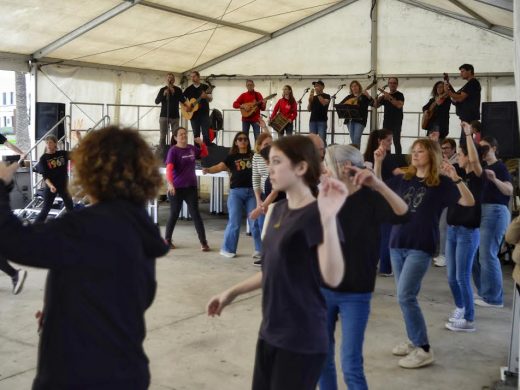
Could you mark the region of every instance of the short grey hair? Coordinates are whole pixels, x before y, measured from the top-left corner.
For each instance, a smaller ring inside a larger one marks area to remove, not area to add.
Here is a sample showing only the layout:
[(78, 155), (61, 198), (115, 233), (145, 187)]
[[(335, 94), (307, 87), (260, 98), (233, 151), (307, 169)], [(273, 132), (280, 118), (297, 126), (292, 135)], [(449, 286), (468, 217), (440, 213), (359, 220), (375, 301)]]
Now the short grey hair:
[(341, 175), (338, 169), (338, 165), (343, 164), (346, 162), (350, 162), (354, 166), (361, 168), (365, 168), (363, 155), (361, 153), (356, 147), (349, 145), (332, 145), (326, 148), (325, 161), (327, 165), (328, 169), (330, 169), (337, 178), (341, 178)]

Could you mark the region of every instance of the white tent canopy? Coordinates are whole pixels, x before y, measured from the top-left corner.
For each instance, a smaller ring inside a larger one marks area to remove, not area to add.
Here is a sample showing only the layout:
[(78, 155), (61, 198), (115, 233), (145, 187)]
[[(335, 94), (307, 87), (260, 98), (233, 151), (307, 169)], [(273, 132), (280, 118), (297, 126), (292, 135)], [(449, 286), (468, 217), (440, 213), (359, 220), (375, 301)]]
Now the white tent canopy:
[[(382, 59), (383, 72), (406, 73), (400, 70), (404, 63), (408, 65), (407, 72), (421, 73), (411, 64), (401, 60), (403, 47), (410, 54), (423, 42), (428, 43), (424, 51), (415, 53), (423, 61), (462, 57), (469, 51), (475, 52), (477, 42), (486, 47), (484, 57), (492, 55), (488, 50), (499, 51), (512, 44), (513, 28), (513, 0), (378, 0), (344, 0), (340, 1), (314, 0), (259, 1), (243, 0), (219, 0), (192, 2), (181, 0), (92, 0), (87, 2), (50, 0), (5, 0), (0, 3), (0, 30), (4, 38), (0, 44), (0, 52), (19, 54), (45, 63), (48, 58), (132, 68), (181, 72), (194, 68), (204, 68), (259, 44), (270, 54), (264, 61), (275, 62), (285, 56), (300, 64), (311, 57), (323, 57), (313, 53), (315, 48), (329, 50), (336, 49), (341, 58), (347, 57), (354, 59), (361, 73), (368, 71), (366, 61), (370, 59), (371, 7), (376, 4), (378, 19), (378, 58)], [(301, 38), (290, 49), (273, 51), (272, 47), (280, 44), (279, 38), (297, 29)], [(314, 40), (305, 32), (310, 32), (307, 25), (317, 20), (322, 32)], [(346, 68), (330, 70), (321, 61), (318, 73), (344, 73)], [(441, 49), (445, 45), (450, 46), (446, 52), (436, 56), (431, 54), (433, 48)], [(421, 69), (432, 69), (434, 64), (429, 64)], [(500, 60), (495, 66), (505, 66)], [(452, 55), (461, 49), (460, 56)], [(501, 42), (496, 48), (494, 42)]]

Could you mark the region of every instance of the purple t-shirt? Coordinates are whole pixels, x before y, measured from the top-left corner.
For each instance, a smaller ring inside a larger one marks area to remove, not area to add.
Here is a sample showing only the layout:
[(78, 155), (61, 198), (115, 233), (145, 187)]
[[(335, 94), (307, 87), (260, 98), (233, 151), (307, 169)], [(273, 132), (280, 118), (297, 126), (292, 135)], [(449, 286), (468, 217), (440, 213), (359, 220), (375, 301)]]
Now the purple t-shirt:
[(440, 184), (437, 186), (429, 187), (418, 178), (416, 176), (409, 180), (405, 180), (403, 175), (398, 175), (386, 182), (390, 188), (396, 192), (408, 205), (411, 218), (408, 222), (398, 225), (393, 225), (390, 238), (390, 248), (414, 249), (433, 254), (439, 241), (439, 220), (442, 210), (446, 207), (455, 205), (461, 197), (459, 190), (452, 180), (444, 176), (440, 176)]
[(184, 149), (177, 146), (173, 146), (169, 149), (166, 160), (166, 165), (172, 163), (174, 168), (173, 171), (174, 176), (173, 181), (174, 188), (180, 188), (197, 187), (197, 180), (195, 172), (195, 160), (200, 158), (201, 150), (193, 145), (188, 145)]

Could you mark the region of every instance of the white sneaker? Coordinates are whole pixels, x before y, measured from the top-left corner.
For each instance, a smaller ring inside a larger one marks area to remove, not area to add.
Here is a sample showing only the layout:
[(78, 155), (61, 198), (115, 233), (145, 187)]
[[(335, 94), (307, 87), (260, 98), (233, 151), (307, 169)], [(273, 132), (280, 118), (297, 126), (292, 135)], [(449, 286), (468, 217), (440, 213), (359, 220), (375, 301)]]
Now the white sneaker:
[(410, 369), (423, 367), (433, 363), (434, 359), (433, 351), (431, 347), (429, 352), (424, 351), (422, 348), (418, 347), (405, 357), (399, 360), (399, 367), (406, 368)]
[(473, 332), (476, 330), (473, 322), (468, 321), (463, 318), (455, 321), (452, 321), (445, 324), (445, 327), (450, 330), (458, 332)]
[(454, 322), (458, 320), (463, 319), (465, 314), (465, 308), (460, 308), (456, 307), (450, 314), (448, 318), (449, 323), (450, 322)]
[(484, 300), (480, 298), (474, 300), (474, 304), (479, 306), (482, 307), (502, 308), (505, 306), (502, 304), (491, 304), (484, 301)]
[(446, 259), (444, 255), (439, 255), (433, 259), (434, 266), (439, 267), (445, 267), (446, 265)]
[(398, 356), (405, 356), (412, 352), (415, 348), (410, 342), (403, 342), (395, 346), (392, 350), (392, 354)]
[(235, 253), (231, 253), (223, 250), (221, 249), (219, 253), (223, 256), (228, 258), (232, 258), (236, 257), (236, 254)]
[(252, 254), (252, 258), (260, 259), (261, 257), (261, 253), (260, 251), (256, 251)]
[(18, 269), (17, 272), (16, 276), (12, 278), (13, 287), (12, 292), (15, 295), (19, 294), (22, 291), (25, 280), (27, 275), (27, 271), (26, 270)]

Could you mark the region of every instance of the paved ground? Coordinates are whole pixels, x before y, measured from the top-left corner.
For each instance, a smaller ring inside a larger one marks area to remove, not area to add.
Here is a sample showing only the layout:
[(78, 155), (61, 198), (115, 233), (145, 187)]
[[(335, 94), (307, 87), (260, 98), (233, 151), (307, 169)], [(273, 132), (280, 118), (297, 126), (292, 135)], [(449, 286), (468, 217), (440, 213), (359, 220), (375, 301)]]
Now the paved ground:
[[(231, 260), (219, 256), (218, 251), (226, 221), (224, 217), (217, 217), (204, 213), (210, 246), (214, 249), (208, 253), (200, 253), (193, 224), (187, 221), (180, 221), (174, 235), (174, 240), (178, 248), (159, 260), (157, 265), (158, 291), (154, 304), (147, 314), (148, 335), (144, 346), (151, 361), (152, 383), (151, 389), (199, 390), (242, 390), (250, 388), (255, 344), (260, 321), (260, 291), (241, 298), (226, 310), (221, 318), (211, 319), (205, 315), (205, 305), (210, 296), (256, 272), (258, 268), (252, 267), (252, 239), (243, 234), (240, 238), (238, 257)], [(446, 316), (453, 306), (445, 276), (445, 269), (431, 268), (424, 281), (420, 299), (426, 318), (431, 341), (436, 357), (436, 365), (418, 370), (405, 370), (397, 367), (397, 359), (389, 352), (395, 344), (405, 339), (404, 326), (394, 294), (394, 282), (392, 278), (378, 278), (364, 349), (366, 375), (371, 389), (463, 389), (472, 390), (485, 388), (499, 379), (499, 366), (506, 366), (510, 334), (512, 287), (510, 266), (506, 265), (504, 271), (506, 306), (502, 309), (477, 309), (477, 332), (470, 334), (456, 334), (443, 329)], [(41, 306), (46, 271), (31, 269), (23, 293), (17, 297), (10, 294), (10, 281), (4, 274), (0, 275), (0, 390), (29, 389), (35, 373), (38, 336), (33, 315)], [(167, 205), (161, 205), (159, 222), (164, 226)]]

